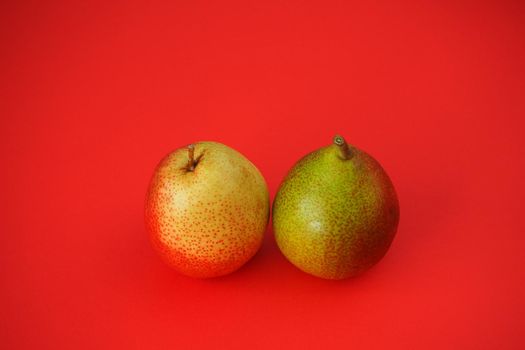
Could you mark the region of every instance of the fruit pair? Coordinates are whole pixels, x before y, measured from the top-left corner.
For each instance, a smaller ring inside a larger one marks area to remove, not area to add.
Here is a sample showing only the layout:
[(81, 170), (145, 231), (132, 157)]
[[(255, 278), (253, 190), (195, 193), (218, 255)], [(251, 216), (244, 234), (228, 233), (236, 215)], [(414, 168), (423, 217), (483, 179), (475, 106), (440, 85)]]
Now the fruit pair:
[[(263, 176), (251, 162), (238, 152), (222, 144), (213, 142), (200, 142), (176, 150), (163, 159), (156, 169), (148, 190), (145, 213), (146, 224), (153, 245), (166, 263), (185, 275), (204, 278), (225, 275), (238, 269), (254, 255), (261, 246), (269, 217), (269, 193)], [(315, 276), (330, 279), (342, 279), (356, 275), (372, 266), (384, 256), (396, 233), (399, 217), (399, 205), (393, 185), (380, 164), (364, 152), (346, 143), (342, 137), (336, 136), (332, 144), (307, 155), (295, 164), (282, 183), (273, 203), (273, 225), (276, 242), (287, 259), (300, 269)]]

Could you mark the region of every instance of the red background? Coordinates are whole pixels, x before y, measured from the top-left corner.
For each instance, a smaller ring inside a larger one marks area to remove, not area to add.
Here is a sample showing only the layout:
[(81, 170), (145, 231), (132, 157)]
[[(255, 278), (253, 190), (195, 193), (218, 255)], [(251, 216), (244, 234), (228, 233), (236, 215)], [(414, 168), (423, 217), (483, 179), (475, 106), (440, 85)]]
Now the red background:
[[(3, 349), (290, 348), (451, 348), (470, 349), (523, 347), (525, 304), (523, 197), (525, 89), (525, 6), (520, 1), (435, 1), (424, 2), (276, 1), (169, 1), (153, 4), (125, 1), (90, 3), (14, 1), (0, 5), (1, 62), (0, 71), (0, 201), (0, 344)], [(273, 196), (285, 173), (300, 156), (329, 143), (336, 132), (376, 157), (390, 174), (400, 197), (401, 219), (397, 236), (387, 256), (364, 276), (344, 281), (327, 281), (306, 275), (288, 263), (277, 249), (270, 228), (261, 251), (239, 271), (222, 279), (196, 280), (181, 276), (163, 265), (149, 245), (143, 223), (143, 203), (147, 184), (159, 159), (173, 149), (198, 140), (217, 140), (242, 152), (262, 170)]]

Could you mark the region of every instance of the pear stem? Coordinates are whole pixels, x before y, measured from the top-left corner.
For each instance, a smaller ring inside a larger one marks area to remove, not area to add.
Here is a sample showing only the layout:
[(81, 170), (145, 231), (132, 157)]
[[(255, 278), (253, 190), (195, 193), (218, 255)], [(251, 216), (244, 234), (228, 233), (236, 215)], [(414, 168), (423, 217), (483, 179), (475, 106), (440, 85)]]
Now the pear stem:
[(187, 170), (190, 171), (194, 171), (195, 167), (195, 163), (194, 156), (195, 145), (193, 144), (191, 144), (187, 146), (188, 152), (188, 158)]
[(342, 136), (338, 135), (336, 135), (333, 140), (334, 144), (339, 147), (340, 153), (342, 158), (346, 160), (351, 159), (352, 155), (351, 151), (348, 145)]

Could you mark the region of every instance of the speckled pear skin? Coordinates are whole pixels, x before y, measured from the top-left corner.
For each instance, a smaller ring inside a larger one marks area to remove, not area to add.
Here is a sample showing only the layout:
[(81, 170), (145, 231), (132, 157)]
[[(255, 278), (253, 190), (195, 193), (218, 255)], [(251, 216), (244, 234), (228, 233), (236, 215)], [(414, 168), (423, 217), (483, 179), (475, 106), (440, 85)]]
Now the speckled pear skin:
[(228, 274), (238, 269), (256, 254), (262, 243), (269, 216), (269, 195), (266, 183), (258, 169), (240, 153), (222, 144), (214, 142), (199, 142), (194, 145), (194, 158), (197, 163), (192, 171), (188, 170), (188, 149), (184, 147), (176, 150), (164, 158), (157, 167), (150, 183), (145, 204), (145, 220), (152, 244), (162, 259), (169, 265), (181, 273), (192, 277), (203, 278), (214, 277)]
[(306, 155), (291, 170), (281, 184), (273, 204), (273, 227), (276, 241), (281, 251), (290, 262), (305, 272), (326, 279), (342, 279), (358, 275), (375, 264), (384, 256), (391, 244), (396, 232), (399, 220), (399, 204), (393, 184), (379, 163), (368, 154), (348, 144), (348, 160), (344, 157), (340, 146), (333, 144)]

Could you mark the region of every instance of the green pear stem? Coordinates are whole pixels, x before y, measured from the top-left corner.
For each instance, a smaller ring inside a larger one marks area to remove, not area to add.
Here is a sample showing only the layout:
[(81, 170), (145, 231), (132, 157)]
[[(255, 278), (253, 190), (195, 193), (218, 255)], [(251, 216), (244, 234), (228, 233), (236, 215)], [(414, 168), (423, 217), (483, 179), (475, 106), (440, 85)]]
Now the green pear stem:
[(191, 144), (187, 146), (188, 152), (188, 158), (187, 170), (190, 171), (194, 171), (195, 167), (195, 163), (194, 156), (195, 145), (193, 144)]
[(334, 144), (339, 147), (341, 157), (346, 160), (350, 159), (352, 155), (350, 149), (348, 145), (342, 136), (338, 135), (336, 135), (333, 140)]

